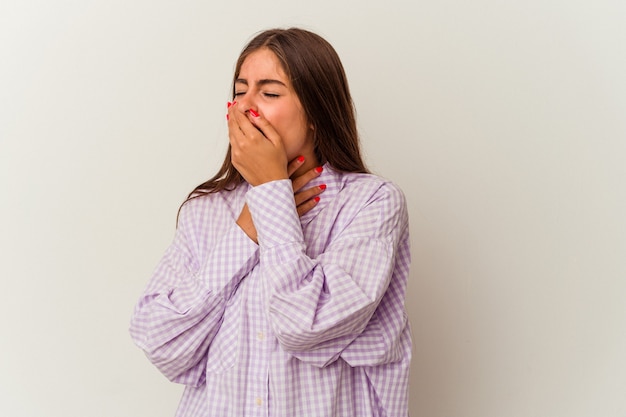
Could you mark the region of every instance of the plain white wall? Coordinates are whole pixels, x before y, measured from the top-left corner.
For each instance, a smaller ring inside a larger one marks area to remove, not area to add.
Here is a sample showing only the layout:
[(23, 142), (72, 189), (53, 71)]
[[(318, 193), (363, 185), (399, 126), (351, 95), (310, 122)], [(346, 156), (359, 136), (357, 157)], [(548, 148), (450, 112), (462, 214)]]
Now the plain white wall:
[(126, 330), (133, 305), (173, 234), (177, 208), (188, 191), (216, 171), (226, 146), (225, 108), (234, 61), (251, 34), (268, 27), (298, 25), (317, 31), (333, 43), (343, 59), (351, 83), (368, 163), (376, 172), (397, 182), (405, 190), (410, 206), (414, 262), (407, 302), (415, 338), (410, 407), (413, 416), (434, 417), (536, 416), (557, 417), (626, 416), (626, 30), (626, 3), (620, 0), (441, 1), (437, 2), (298, 1), (230, 2), (141, 0), (9, 1), (0, 4), (0, 284), (0, 415), (16, 417), (67, 416), (173, 416), (181, 389), (164, 379), (132, 344)]

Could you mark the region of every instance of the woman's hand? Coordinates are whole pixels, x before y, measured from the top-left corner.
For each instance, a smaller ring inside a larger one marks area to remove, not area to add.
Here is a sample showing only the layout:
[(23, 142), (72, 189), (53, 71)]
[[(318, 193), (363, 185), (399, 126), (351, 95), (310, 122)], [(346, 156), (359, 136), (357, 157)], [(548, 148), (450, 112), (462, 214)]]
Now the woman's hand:
[(292, 183), (294, 194), (294, 199), (299, 217), (303, 215), (312, 209), (319, 201), (319, 196), (326, 188), (326, 184), (306, 189), (302, 188), (313, 179), (318, 177), (322, 171), (322, 167), (317, 167), (305, 172), (301, 176), (294, 177), (293, 174), (298, 167), (304, 162), (304, 157), (299, 157), (302, 159), (297, 159), (291, 162), (289, 166), (290, 170), (290, 178), (292, 179)]
[(259, 116), (255, 117), (248, 113), (240, 111), (239, 106), (236, 102), (228, 109), (228, 119), (229, 137), (231, 148), (231, 160), (233, 165), (249, 184), (255, 186), (271, 181), (289, 178), (288, 161), (282, 140), (267, 120)]
[[(303, 189), (307, 183), (320, 175), (322, 171), (321, 166), (307, 171), (303, 174), (296, 177), (292, 177), (295, 172), (304, 162), (304, 157), (298, 157), (289, 163), (288, 168), (289, 177), (291, 178), (294, 192), (294, 199), (299, 217), (303, 215), (312, 209), (318, 203), (320, 194), (326, 189), (325, 185), (316, 186), (307, 189)], [(256, 230), (249, 210), (247, 204), (245, 204), (239, 217), (237, 223), (246, 234), (256, 243), (258, 243)]]

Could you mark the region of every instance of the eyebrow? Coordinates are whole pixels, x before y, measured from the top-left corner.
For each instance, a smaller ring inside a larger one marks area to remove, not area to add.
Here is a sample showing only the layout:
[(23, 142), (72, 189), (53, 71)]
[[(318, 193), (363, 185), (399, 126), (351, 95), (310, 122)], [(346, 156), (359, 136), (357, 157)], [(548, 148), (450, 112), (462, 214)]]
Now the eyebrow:
[[(271, 84), (277, 84), (282, 86), (287, 87), (286, 84), (279, 80), (273, 79), (262, 79), (257, 81), (257, 84), (260, 86)], [(237, 79), (236, 81), (235, 79), (235, 84), (241, 84), (248, 85), (248, 81), (245, 79)]]

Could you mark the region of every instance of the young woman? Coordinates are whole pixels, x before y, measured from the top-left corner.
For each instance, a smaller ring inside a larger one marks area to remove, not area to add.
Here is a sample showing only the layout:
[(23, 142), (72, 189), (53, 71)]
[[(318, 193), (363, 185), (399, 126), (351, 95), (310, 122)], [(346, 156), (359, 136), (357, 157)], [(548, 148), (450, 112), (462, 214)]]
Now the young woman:
[(135, 342), (168, 379), (186, 385), (177, 416), (406, 416), (411, 339), (404, 303), (410, 259), (407, 211), (404, 196), (394, 184), (368, 173), (360, 154), (354, 111), (344, 70), (334, 48), (321, 37), (303, 29), (263, 31), (246, 46), (237, 62), (234, 78), (233, 102), (228, 103), (229, 150), (221, 169), (213, 178), (197, 187), (181, 207), (176, 235), (135, 308), (130, 331)]

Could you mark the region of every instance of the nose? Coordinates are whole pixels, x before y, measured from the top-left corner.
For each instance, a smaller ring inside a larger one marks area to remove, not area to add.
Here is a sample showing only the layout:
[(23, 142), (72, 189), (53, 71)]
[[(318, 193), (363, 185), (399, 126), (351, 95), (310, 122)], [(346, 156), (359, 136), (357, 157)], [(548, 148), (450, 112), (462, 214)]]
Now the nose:
[(249, 112), (252, 108), (253, 112), (258, 110), (254, 99), (252, 94), (248, 93), (237, 96), (235, 99), (238, 104), (239, 110), (244, 113)]

